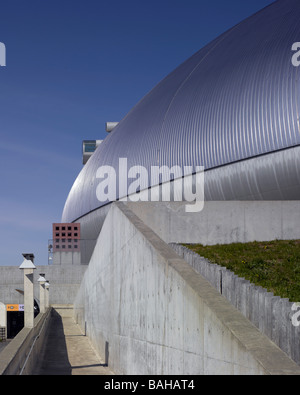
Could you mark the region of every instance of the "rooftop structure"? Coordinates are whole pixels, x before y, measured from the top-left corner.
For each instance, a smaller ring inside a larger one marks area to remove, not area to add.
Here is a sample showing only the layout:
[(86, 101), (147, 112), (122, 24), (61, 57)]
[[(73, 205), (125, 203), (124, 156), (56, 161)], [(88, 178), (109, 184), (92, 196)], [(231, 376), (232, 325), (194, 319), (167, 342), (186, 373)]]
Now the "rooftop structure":
[(82, 150), (82, 163), (85, 165), (97, 148), (100, 144), (101, 144), (102, 140), (85, 140), (83, 141)]

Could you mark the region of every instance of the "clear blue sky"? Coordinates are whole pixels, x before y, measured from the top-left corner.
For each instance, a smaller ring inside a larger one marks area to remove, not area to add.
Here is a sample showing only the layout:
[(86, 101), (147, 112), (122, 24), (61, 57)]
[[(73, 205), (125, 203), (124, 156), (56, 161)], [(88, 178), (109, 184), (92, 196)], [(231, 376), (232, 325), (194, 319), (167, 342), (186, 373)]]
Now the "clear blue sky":
[(268, 0), (212, 0), (208, 1), (200, 0), (114, 0), (109, 1), (93, 0), (53, 0), (49, 1), (33, 0), (1, 1), (0, 12), (0, 41), (7, 45), (6, 67), (0, 67), (0, 174), (1, 182), (0, 205), (0, 265), (21, 265), (23, 252), (34, 252), (37, 266), (47, 264), (47, 245), (51, 235), (53, 222), (60, 222), (63, 206), (73, 182), (82, 167), (81, 146), (83, 139), (101, 139), (105, 137), (105, 121), (120, 121), (136, 103), (163, 78), (177, 66), (213, 39), (237, 23), (273, 2)]

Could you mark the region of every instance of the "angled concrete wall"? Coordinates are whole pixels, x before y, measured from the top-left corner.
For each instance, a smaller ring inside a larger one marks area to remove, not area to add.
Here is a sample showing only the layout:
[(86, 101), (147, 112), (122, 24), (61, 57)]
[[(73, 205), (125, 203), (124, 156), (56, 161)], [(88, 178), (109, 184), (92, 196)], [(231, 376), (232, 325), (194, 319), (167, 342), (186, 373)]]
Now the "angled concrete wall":
[(37, 316), (34, 321), (34, 327), (30, 328), (24, 327), (8, 345), (4, 349), (0, 354), (0, 375), (31, 375), (35, 366), (38, 362), (46, 340), (48, 332), (49, 319), (51, 311), (51, 309), (47, 309), (46, 312)]
[(75, 319), (90, 338), (94, 346), (117, 374), (296, 374), (300, 374), (300, 368), (284, 353), (245, 318), (197, 272), (181, 258), (123, 203), (114, 203), (109, 212), (99, 237), (92, 257), (74, 304)]
[(167, 243), (200, 243), (204, 245), (225, 244), (236, 242), (267, 241), (278, 239), (300, 239), (300, 201), (206, 201), (202, 211), (194, 213), (186, 213), (185, 208), (187, 202), (129, 202), (125, 204), (137, 215), (155, 232)]
[(204, 258), (187, 248), (179, 244), (170, 244), (173, 249), (200, 274), (204, 277), (236, 308), (248, 319), (263, 333), (265, 334), (287, 354), (292, 359), (300, 366), (300, 326), (293, 325), (293, 315), (295, 315), (294, 304), (285, 298), (281, 298), (261, 287), (256, 286), (243, 278), (236, 275), (224, 267), (216, 264), (212, 264), (209, 260)]

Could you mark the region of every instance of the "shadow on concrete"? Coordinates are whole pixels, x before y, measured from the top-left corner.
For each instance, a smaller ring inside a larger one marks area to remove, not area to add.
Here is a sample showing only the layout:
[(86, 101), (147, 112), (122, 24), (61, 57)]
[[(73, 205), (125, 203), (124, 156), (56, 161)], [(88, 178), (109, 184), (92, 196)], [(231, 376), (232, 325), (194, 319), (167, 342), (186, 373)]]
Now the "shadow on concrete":
[(72, 370), (71, 366), (69, 362), (66, 344), (62, 318), (56, 311), (52, 309), (51, 321), (48, 335), (46, 343), (42, 353), (41, 359), (38, 363), (38, 365), (32, 375), (71, 375)]
[(91, 365), (86, 365), (72, 366), (72, 369), (90, 368), (93, 367), (107, 367), (107, 365), (105, 364), (89, 364)]

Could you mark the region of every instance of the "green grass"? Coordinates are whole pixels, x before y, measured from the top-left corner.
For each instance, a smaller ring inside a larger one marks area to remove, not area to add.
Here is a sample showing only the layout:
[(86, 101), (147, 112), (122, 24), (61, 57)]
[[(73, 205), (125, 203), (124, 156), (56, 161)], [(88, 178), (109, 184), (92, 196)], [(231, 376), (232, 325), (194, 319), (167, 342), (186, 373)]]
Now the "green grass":
[(283, 298), (288, 298), (292, 302), (300, 302), (300, 240), (291, 240), (287, 241), (278, 240), (269, 242), (235, 243), (228, 245), (224, 245), (204, 246), (200, 244), (184, 244), (184, 246), (192, 250), (213, 262), (225, 267), (234, 272), (238, 276), (243, 277), (256, 285), (261, 286), (274, 294)]

